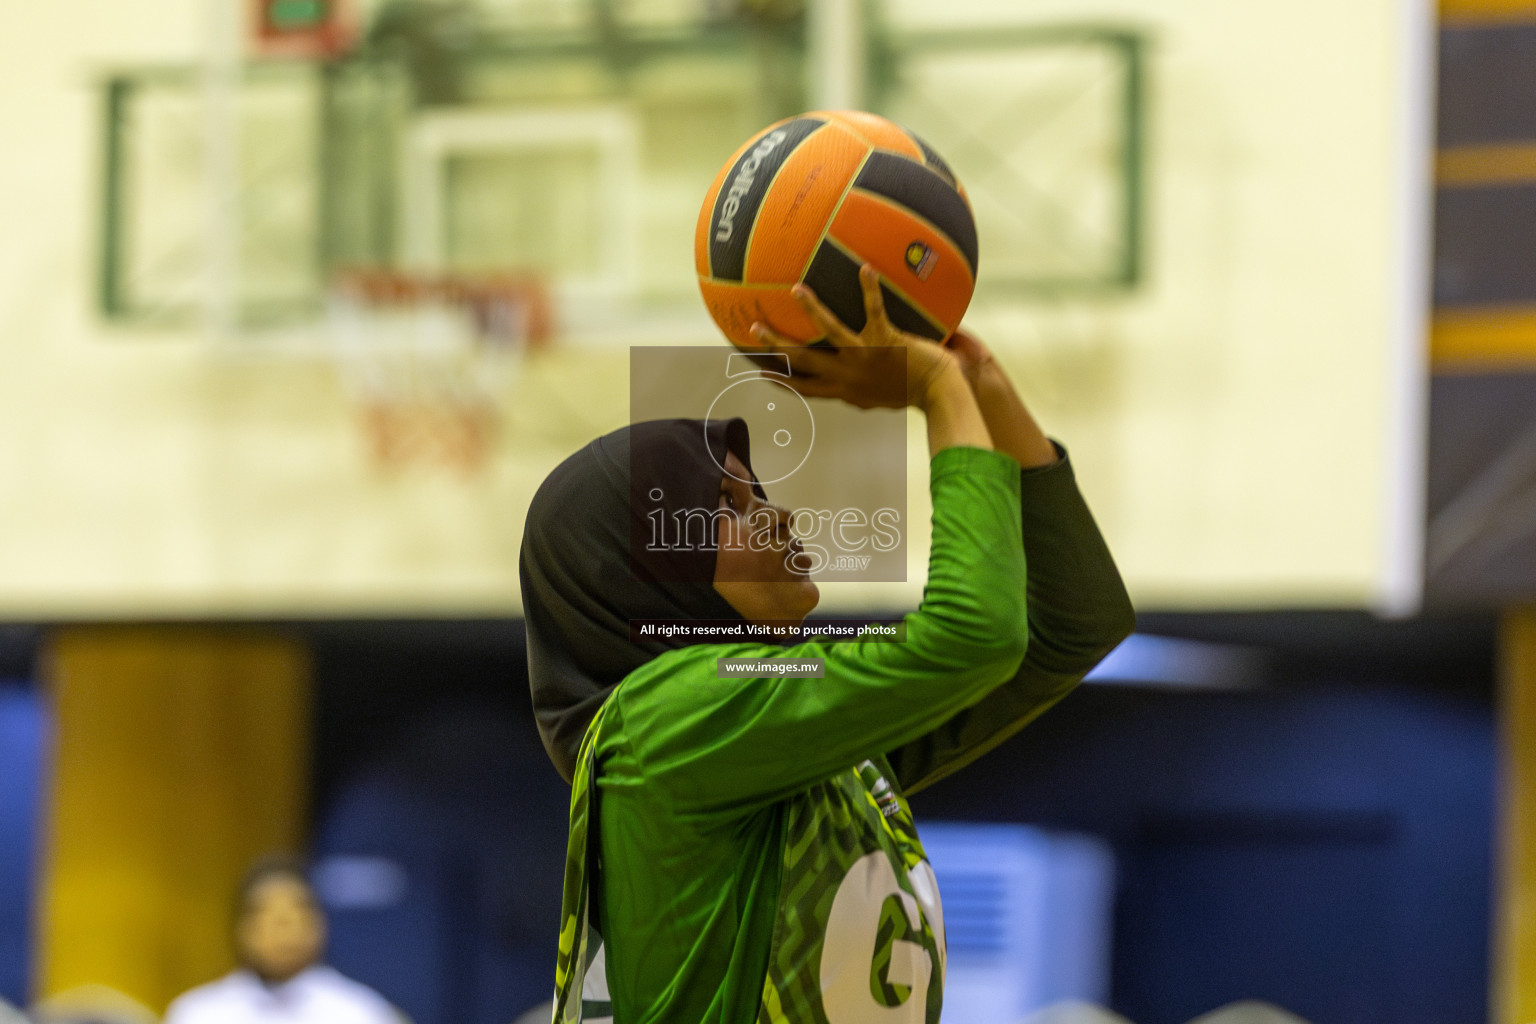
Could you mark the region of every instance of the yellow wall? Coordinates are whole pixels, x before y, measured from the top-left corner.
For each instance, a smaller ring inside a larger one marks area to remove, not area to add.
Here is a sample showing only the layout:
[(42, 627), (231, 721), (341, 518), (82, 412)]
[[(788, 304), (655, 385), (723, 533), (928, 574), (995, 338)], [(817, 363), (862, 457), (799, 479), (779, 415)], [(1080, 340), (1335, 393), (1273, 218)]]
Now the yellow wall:
[(1536, 608), (1513, 608), (1505, 615), (1501, 639), (1501, 768), (1499, 782), (1500, 841), (1497, 856), (1496, 892), (1497, 902), (1493, 932), (1493, 964), (1490, 1020), (1497, 1024), (1525, 1024), (1536, 1016), (1536, 762), (1530, 754), (1536, 747)]
[[(1395, 402), (1389, 384), (1400, 270), (1404, 52), (1395, 1), (1045, 0), (1027, 5), (1030, 19), (1141, 25), (1152, 35), (1148, 284), (1120, 301), (979, 305), (973, 322), (1010, 363), (1047, 426), (1071, 445), (1081, 476), (1142, 606), (1378, 603), (1391, 573), (1383, 525), (1399, 484), (1387, 469)], [(0, 617), (350, 613), (516, 613), (520, 518), (535, 485), (554, 460), (625, 418), (623, 349), (570, 346), (533, 366), (510, 396), (510, 425), (485, 477), (469, 481), (426, 471), (386, 477), (368, 467), (347, 399), (326, 361), (310, 356), (253, 359), (214, 354), (197, 334), (107, 328), (93, 317), (99, 112), (92, 70), (106, 64), (194, 60), (200, 24), (191, 0), (27, 6), (0, 39), (0, 332)], [(897, 23), (933, 18), (1017, 19), (1024, 5), (996, 0), (941, 5), (891, 0), (883, 9)], [(918, 528), (910, 586), (887, 594), (839, 589), (829, 603), (901, 603), (915, 597), (924, 566)], [(706, 340), (709, 331), (694, 308), (669, 340)], [(913, 443), (912, 476), (922, 473), (921, 443)], [(912, 518), (925, 516), (919, 483)]]
[(191, 986), (213, 979), (231, 967), (233, 915), (238, 882), (256, 857), (302, 849), (307, 805), (310, 719), (308, 664), (302, 645), (267, 633), (209, 629), (123, 627), (67, 629), (53, 636), (48, 653), (49, 691), (54, 720), (49, 824), (38, 904), (37, 995), (44, 997), (90, 985), (105, 985), (158, 1009)]

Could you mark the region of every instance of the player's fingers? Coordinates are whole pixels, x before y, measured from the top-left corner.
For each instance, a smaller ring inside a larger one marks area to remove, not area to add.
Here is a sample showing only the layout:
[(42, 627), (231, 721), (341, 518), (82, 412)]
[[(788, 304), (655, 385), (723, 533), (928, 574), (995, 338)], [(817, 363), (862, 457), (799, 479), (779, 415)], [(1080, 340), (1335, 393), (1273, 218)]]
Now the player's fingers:
[(811, 318), (825, 333), (829, 341), (836, 347), (853, 346), (862, 343), (857, 335), (824, 305), (810, 288), (802, 283), (794, 286), (791, 290), (791, 294), (802, 306)]
[(866, 313), (866, 331), (871, 327), (878, 327), (888, 330), (890, 326), (885, 309), (878, 271), (868, 262), (859, 267), (859, 280)]
[(792, 365), (794, 374), (820, 378), (837, 376), (845, 362), (838, 359), (838, 351), (835, 347), (821, 346), (797, 346), (796, 351), (797, 358)]
[(840, 387), (837, 382), (826, 378), (795, 375), (788, 379), (774, 377), (768, 378), (789, 388), (803, 397), (837, 397), (841, 392)]
[(749, 334), (762, 346), (766, 349), (776, 350), (781, 349), (792, 349), (798, 346), (794, 340), (779, 333), (768, 325), (760, 321), (756, 321), (750, 327)]
[[(783, 358), (788, 365), (790, 375), (794, 377), (816, 377), (835, 369), (835, 360), (830, 350), (809, 348), (803, 344), (778, 333), (762, 322), (754, 322), (749, 332), (761, 347), (761, 352)], [(783, 377), (782, 371), (769, 370), (778, 377)]]

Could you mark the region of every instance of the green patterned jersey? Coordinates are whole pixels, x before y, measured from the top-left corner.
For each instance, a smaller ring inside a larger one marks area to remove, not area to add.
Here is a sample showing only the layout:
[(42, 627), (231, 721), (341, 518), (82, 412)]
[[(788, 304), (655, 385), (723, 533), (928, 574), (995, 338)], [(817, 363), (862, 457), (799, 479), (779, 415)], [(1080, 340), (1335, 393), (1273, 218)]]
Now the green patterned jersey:
[(937, 1024), (941, 1002), (945, 952), (942, 913), (936, 881), (918, 840), (907, 804), (890, 782), (890, 768), (870, 760), (818, 784), (790, 804), (774, 933), (758, 1017), (760, 1024), (887, 1021)]
[[(612, 1020), (622, 1024), (937, 1024), (943, 991), (945, 944), (939, 892), (912, 821), (904, 794), (989, 749), (1066, 691), (1112, 642), (1081, 667), (1050, 665), (1030, 674), (1024, 648), (1033, 622), (1027, 615), (1019, 466), (1005, 455), (973, 448), (949, 448), (932, 461), (933, 528), (928, 582), (919, 609), (907, 617), (905, 642), (813, 642), (786, 648), (753, 644), (699, 645), (668, 652), (634, 671), (614, 690), (586, 735), (575, 779), (556, 998), (556, 1022)], [(826, 677), (716, 678), (720, 657), (823, 658)], [(1080, 580), (1087, 561), (1078, 552), (1071, 560)]]

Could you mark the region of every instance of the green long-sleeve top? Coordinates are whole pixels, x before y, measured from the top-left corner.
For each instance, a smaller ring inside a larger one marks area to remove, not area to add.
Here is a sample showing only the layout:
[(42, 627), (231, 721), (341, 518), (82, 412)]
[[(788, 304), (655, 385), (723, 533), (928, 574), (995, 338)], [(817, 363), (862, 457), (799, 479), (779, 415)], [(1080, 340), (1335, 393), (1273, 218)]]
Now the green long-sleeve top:
[[(612, 1015), (617, 1024), (938, 1022), (945, 954), (940, 894), (912, 822), (905, 795), (960, 768), (1007, 738), (1069, 691), (1133, 626), (1133, 613), (1112, 559), (1077, 489), (1068, 460), (1024, 472), (1005, 454), (959, 446), (935, 454), (930, 468), (933, 520), (929, 575), (920, 607), (905, 618), (906, 641), (809, 642), (788, 648), (757, 644), (698, 645), (668, 652), (629, 674), (611, 695), (587, 735), (574, 794), (558, 989), (567, 983), (572, 955), (591, 961), (598, 943), (582, 954), (575, 935), (589, 880), (603, 955), (586, 974), (588, 1021)], [(721, 657), (823, 658), (825, 678), (716, 678)], [(596, 869), (588, 879), (588, 789), (597, 794)], [(575, 995), (559, 1011), (563, 1020), (580, 1020)]]

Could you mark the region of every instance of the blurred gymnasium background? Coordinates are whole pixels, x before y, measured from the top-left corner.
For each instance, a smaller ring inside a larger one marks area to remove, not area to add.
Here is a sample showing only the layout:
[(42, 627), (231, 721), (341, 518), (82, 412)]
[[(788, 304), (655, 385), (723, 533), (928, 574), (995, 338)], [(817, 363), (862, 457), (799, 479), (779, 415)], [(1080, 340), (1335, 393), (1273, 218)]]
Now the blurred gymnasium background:
[[(979, 220), (982, 273), (969, 324), (998, 351), (1046, 428), (1065, 442), (1142, 613), (1140, 630), (1081, 691), (986, 761), (915, 799), (952, 916), (955, 1024), (1085, 1019), (1091, 1003), (1138, 1024), (1175, 1024), (1254, 999), (1318, 1024), (1526, 1024), (1536, 1013), (1536, 624), (1536, 274), (1536, 5), (1524, 0), (1245, 0), (201, 0), (79, 0), (8, 9), (0, 57), (0, 999), (22, 1006), (128, 999), (148, 1014), (231, 967), (231, 894), (250, 861), (274, 849), (307, 853), (331, 926), (330, 961), (424, 1024), (504, 1024), (549, 996), (568, 794), (540, 749), (527, 703), (516, 565), (524, 508), (548, 468), (588, 439), (627, 422), (632, 346), (721, 344), (695, 292), (691, 240), (698, 204), (724, 157), (766, 122), (806, 109), (864, 107), (908, 124), (944, 154), (968, 189)], [(823, 610), (855, 617), (897, 613), (915, 604), (926, 564), (921, 437), (912, 435), (908, 584), (828, 586)]]

